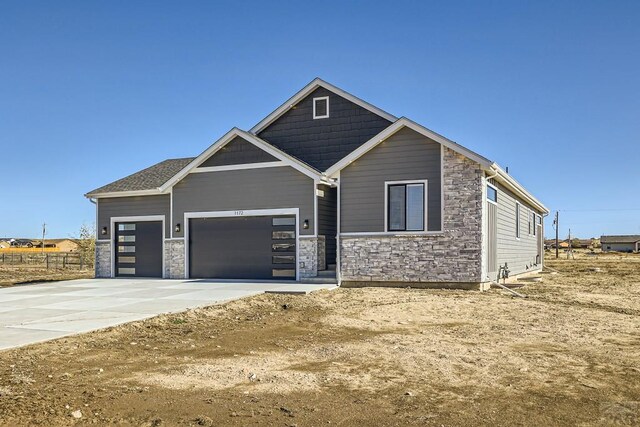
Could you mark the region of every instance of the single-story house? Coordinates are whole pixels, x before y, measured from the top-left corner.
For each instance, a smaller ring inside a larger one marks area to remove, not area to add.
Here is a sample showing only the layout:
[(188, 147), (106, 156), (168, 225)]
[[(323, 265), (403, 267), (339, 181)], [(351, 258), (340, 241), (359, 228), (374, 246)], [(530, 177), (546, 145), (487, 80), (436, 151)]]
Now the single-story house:
[[(71, 239), (45, 239), (45, 248), (54, 248), (61, 252), (73, 252), (77, 251), (78, 247), (77, 242)], [(33, 246), (37, 248), (42, 246), (42, 241), (41, 240), (37, 241), (33, 241)]]
[(619, 252), (640, 252), (640, 235), (603, 235), (600, 239), (602, 252), (614, 251)]
[(10, 248), (11, 244), (9, 241), (5, 240), (0, 240), (0, 249)]
[(507, 267), (512, 275), (543, 268), (543, 216), (550, 212), (539, 200), (494, 162), (405, 117), (397, 117), (321, 79), (315, 79), (247, 131), (234, 127), (196, 157), (166, 160), (85, 194), (97, 208), (96, 276), (101, 277), (149, 276), (171, 278), (200, 278), (296, 280), (334, 272), (340, 285), (392, 285), (482, 287), (497, 278), (500, 267)]

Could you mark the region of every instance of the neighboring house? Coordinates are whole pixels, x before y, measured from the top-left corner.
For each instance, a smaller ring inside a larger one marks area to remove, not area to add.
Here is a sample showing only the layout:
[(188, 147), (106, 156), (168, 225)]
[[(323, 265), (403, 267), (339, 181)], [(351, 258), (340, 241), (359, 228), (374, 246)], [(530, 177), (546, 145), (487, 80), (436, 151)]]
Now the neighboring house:
[[(75, 252), (78, 248), (78, 244), (74, 240), (70, 239), (45, 239), (45, 248), (56, 249), (60, 252)], [(42, 240), (38, 241), (34, 241), (33, 246), (37, 248), (42, 247)]]
[(9, 241), (4, 240), (0, 240), (0, 249), (2, 249), (9, 248), (11, 245)]
[(339, 282), (344, 285), (404, 285), (477, 287), (497, 278), (499, 267), (507, 264), (512, 275), (543, 268), (543, 216), (549, 213), (546, 207), (494, 162), (408, 119), (396, 117), (320, 79), (315, 79), (247, 132), (235, 127), (196, 157), (167, 160), (85, 194), (96, 202), (97, 214), (96, 273), (97, 277), (150, 276), (171, 278), (296, 279), (318, 276), (318, 271), (335, 269)]
[(602, 251), (605, 252), (613, 251), (620, 252), (636, 252), (640, 251), (640, 235), (611, 235), (607, 236), (603, 235), (600, 239), (601, 247)]

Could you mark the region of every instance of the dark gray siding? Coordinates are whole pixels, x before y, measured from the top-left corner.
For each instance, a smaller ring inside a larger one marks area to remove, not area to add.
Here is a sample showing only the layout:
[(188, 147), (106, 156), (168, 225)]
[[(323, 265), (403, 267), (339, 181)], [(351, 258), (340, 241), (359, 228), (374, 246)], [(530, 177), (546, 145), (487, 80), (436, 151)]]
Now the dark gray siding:
[[(510, 191), (500, 184), (492, 183), (498, 190), (497, 239), (497, 251), (498, 267), (507, 263), (511, 274), (520, 274), (540, 267), (534, 265), (537, 253), (537, 238), (529, 228), (529, 221), (534, 210)], [(516, 238), (516, 203), (520, 203), (520, 238)]]
[(206, 160), (199, 166), (206, 167), (252, 163), (278, 161), (278, 159), (247, 141), (237, 136)]
[[(211, 172), (190, 174), (173, 187), (173, 196), (174, 222), (184, 222), (184, 212), (232, 211), (237, 210), (293, 208), (300, 208), (300, 233), (306, 235), (314, 234), (314, 200), (315, 194), (314, 181), (291, 167), (279, 167)], [(309, 220), (310, 227), (306, 230), (302, 228), (302, 223), (305, 219)], [(179, 234), (174, 232), (174, 237), (182, 237), (184, 233), (184, 226)]]
[(340, 174), (341, 208), (341, 232), (383, 232), (385, 228), (384, 220), (385, 208), (385, 181), (418, 180), (428, 180), (427, 201), (427, 218), (429, 231), (441, 231), (441, 145), (405, 127), (342, 170)]
[[(170, 229), (170, 195), (158, 195), (156, 196), (122, 197), (116, 198), (102, 198), (97, 200), (98, 218), (98, 223), (96, 227), (98, 234), (97, 239), (111, 239), (111, 231), (110, 227), (111, 217), (136, 216), (165, 215), (165, 237), (169, 237)], [(108, 232), (106, 236), (99, 233), (103, 227), (107, 227)]]
[(337, 189), (322, 185), (318, 188), (324, 191), (324, 197), (318, 196), (318, 235), (324, 235), (326, 238), (326, 254), (327, 264), (336, 264), (336, 245), (337, 223)]
[[(261, 132), (259, 136), (284, 151), (300, 159), (319, 170), (324, 171), (374, 136), (390, 125), (389, 121), (323, 88), (318, 88), (302, 100), (295, 106)], [(313, 97), (329, 96), (329, 107), (330, 117), (323, 119), (313, 119)]]

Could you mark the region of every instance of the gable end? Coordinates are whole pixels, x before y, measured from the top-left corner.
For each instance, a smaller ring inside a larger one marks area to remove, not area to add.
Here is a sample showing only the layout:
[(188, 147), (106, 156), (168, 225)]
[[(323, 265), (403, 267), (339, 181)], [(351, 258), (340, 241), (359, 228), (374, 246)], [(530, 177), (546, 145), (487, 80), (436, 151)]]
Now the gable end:
[(199, 167), (209, 167), (244, 164), (270, 162), (278, 161), (279, 159), (266, 152), (253, 144), (238, 136), (236, 136), (228, 143), (202, 163)]

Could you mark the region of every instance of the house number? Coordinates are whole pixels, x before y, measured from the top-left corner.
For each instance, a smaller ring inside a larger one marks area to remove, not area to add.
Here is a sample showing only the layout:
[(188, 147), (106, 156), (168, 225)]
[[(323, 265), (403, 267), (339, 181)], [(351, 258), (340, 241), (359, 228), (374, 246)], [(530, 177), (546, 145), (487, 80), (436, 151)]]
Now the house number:
[(236, 212), (235, 210), (235, 215), (238, 216), (242, 216), (244, 215), (244, 211), (242, 210), (237, 210)]

